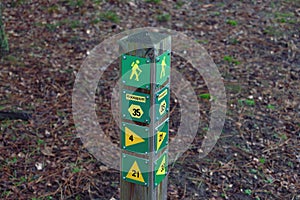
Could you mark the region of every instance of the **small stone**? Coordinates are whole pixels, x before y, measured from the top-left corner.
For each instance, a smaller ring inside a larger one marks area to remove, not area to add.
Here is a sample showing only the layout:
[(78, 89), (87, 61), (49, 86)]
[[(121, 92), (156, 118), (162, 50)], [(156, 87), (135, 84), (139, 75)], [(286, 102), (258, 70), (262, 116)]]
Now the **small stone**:
[(36, 161), (35, 166), (39, 172), (40, 171), (43, 169), (43, 165), (44, 164), (37, 162)]

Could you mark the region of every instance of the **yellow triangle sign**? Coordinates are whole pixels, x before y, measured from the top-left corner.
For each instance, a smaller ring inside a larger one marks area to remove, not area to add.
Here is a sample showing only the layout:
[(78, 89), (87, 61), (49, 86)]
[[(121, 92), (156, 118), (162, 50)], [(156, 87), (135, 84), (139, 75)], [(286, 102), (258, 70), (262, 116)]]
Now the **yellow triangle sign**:
[(145, 182), (141, 172), (136, 161), (135, 160), (129, 171), (127, 175), (126, 174), (126, 178), (141, 182), (145, 183), (143, 182)]
[(164, 140), (164, 139), (167, 134), (166, 132), (162, 132), (158, 131), (157, 134), (157, 140), (156, 151), (158, 151), (158, 149), (159, 149), (161, 145)]
[(126, 147), (129, 146), (144, 142), (146, 141), (141, 137), (128, 128), (126, 126), (125, 128), (125, 145)]
[(165, 175), (166, 173), (166, 157), (165, 154), (160, 165), (156, 173), (156, 175)]

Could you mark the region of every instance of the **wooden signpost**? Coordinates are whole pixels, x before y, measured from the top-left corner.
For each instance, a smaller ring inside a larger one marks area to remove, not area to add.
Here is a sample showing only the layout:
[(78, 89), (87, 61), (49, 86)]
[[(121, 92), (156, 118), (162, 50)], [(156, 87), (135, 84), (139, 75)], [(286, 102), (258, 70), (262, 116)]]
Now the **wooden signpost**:
[(122, 151), (121, 162), (121, 200), (167, 200), (168, 149), (169, 121), (170, 83), (171, 36), (159, 33), (146, 31), (142, 31), (123, 38), (119, 41), (121, 57), (120, 59), (122, 80), (121, 89), (121, 147)]

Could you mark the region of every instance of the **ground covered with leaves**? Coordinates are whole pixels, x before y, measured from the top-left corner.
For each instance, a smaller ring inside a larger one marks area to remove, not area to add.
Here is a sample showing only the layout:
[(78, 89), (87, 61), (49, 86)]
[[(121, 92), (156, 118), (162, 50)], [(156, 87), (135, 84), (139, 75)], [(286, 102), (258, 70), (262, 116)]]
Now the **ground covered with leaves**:
[[(183, 32), (201, 44), (214, 60), (223, 78), (227, 97), (227, 117), (220, 139), (210, 154), (204, 158), (199, 158), (200, 147), (209, 125), (210, 107), (209, 94), (201, 75), (197, 74), (185, 59), (172, 54), (172, 67), (177, 69), (189, 80), (193, 83), (201, 108), (201, 123), (197, 135), (188, 151), (169, 167), (168, 199), (287, 199), (300, 200), (300, 35), (300, 0), (199, 1), (169, 0), (164, 1), (154, 0), (141, 1), (61, 0), (49, 1), (3, 0), (3, 20), (8, 38), (10, 51), (0, 58), (0, 111), (32, 112), (32, 119), (28, 122), (17, 120), (5, 120), (0, 122), (0, 199), (119, 199), (119, 172), (106, 166), (91, 155), (77, 137), (72, 115), (72, 90), (77, 71), (90, 51), (103, 40), (115, 34), (129, 29), (148, 26), (159, 26)], [(117, 61), (105, 71), (108, 78), (100, 84), (103, 88), (98, 100), (101, 104), (97, 110), (100, 123), (115, 144), (119, 141), (118, 133), (109, 111), (112, 86), (119, 77), (119, 67)], [(176, 102), (176, 96), (172, 94), (170, 135), (173, 139), (180, 122), (179, 106)]]

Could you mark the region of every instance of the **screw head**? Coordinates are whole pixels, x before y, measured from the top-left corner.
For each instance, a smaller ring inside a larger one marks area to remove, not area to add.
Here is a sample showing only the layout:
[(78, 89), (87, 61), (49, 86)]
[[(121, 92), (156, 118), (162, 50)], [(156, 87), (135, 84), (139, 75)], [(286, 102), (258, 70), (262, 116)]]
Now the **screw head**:
[(124, 61), (126, 58), (125, 54), (123, 57)]

